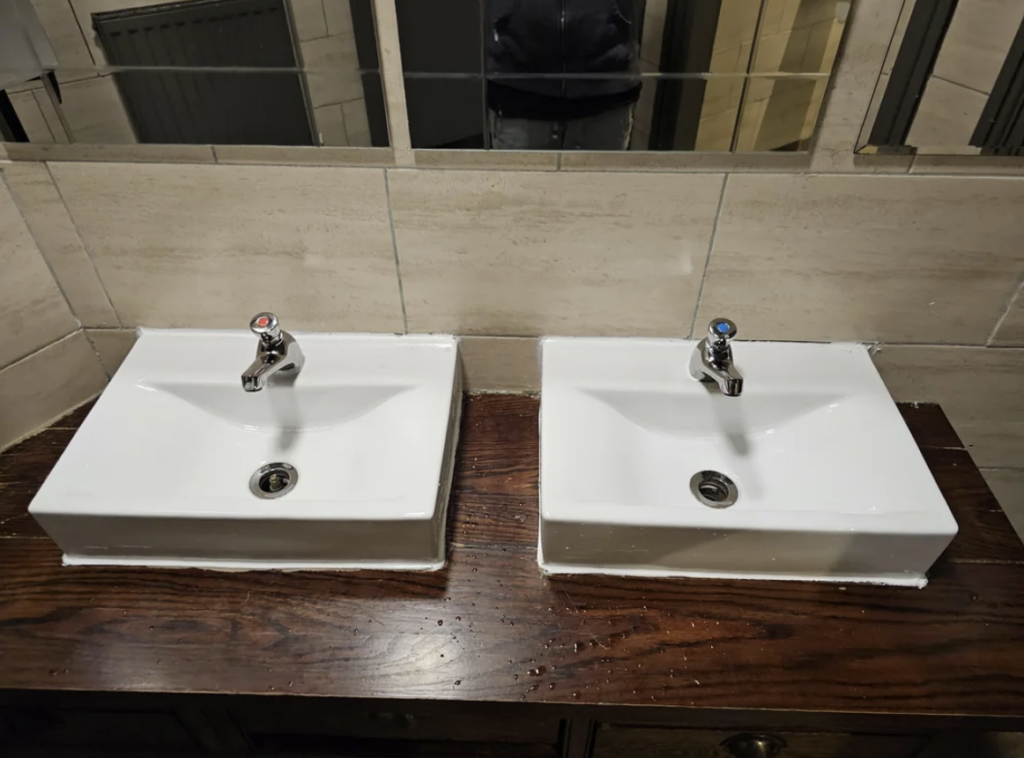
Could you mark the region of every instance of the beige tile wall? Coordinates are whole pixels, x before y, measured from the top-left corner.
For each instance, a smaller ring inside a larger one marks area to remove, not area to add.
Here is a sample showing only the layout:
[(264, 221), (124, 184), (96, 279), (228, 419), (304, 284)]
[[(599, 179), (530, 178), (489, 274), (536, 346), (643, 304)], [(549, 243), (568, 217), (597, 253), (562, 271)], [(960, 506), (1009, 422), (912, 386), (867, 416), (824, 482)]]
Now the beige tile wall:
[[(106, 371), (113, 372), (131, 344), (135, 325), (239, 326), (256, 309), (273, 306), (293, 328), (386, 331), (450, 330), (465, 334), (464, 366), (471, 389), (536, 389), (538, 382), (535, 335), (548, 333), (683, 336), (721, 312), (739, 320), (741, 338), (882, 341), (877, 363), (897, 399), (940, 401), (1002, 497), (1019, 499), (1024, 441), (1024, 302), (1019, 292), (1023, 274), (1023, 164), (857, 157), (853, 150), (901, 8), (891, 0), (857, 0), (811, 155), (761, 156), (435, 153), (397, 149), (385, 160), (405, 168), (81, 163), (17, 164), (4, 176)], [(393, 132), (404, 132), (395, 39), (381, 45)], [(55, 350), (57, 357), (81, 348), (77, 338)], [(261, 160), (257, 149), (230, 159), (251, 163)], [(308, 162), (289, 153), (272, 158), (282, 163)]]
[(383, 171), (371, 169), (337, 169), (308, 167), (87, 163), (56, 163), (49, 165), (57, 185), (123, 326), (206, 327), (244, 326), (252, 312), (276, 310), (294, 330), (403, 331), (403, 323)]
[[(9, 188), (11, 165), (0, 165), (0, 320), (5, 326), (5, 338), (0, 344), (0, 450), (101, 391), (106, 378), (65, 298), (54, 279)], [(19, 193), (19, 203), (27, 197)]]

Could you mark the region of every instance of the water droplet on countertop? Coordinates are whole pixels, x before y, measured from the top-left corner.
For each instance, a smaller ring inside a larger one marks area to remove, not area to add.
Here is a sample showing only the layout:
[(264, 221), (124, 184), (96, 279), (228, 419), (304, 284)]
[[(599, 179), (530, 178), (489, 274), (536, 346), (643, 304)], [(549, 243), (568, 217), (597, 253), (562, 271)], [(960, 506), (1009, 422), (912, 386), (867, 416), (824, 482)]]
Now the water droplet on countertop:
[(442, 626), (443, 624), (443, 620), (438, 619), (437, 624), (438, 626)]
[(544, 666), (540, 666), (529, 670), (529, 675), (534, 677), (544, 675), (548, 669)]

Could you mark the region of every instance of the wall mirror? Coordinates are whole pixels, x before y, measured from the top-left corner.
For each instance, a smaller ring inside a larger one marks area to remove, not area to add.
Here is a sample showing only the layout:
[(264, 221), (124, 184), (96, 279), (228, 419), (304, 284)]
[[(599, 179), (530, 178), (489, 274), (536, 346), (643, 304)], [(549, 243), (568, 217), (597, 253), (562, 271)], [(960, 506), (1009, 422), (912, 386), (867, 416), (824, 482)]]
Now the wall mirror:
[(388, 135), (371, 0), (180, 0), (171, 3), (148, 0), (0, 0), (2, 39), (30, 41), (0, 56), (0, 129), (4, 141), (33, 143), (277, 145), (387, 147)]
[(851, 0), (396, 0), (411, 138), (415, 148), (756, 151), (802, 151), (808, 148), (850, 10)]
[(873, 96), (871, 108), (861, 134), (859, 147), (861, 153), (887, 153), (1021, 155), (1024, 148), (1024, 0), (904, 0), (900, 21)]

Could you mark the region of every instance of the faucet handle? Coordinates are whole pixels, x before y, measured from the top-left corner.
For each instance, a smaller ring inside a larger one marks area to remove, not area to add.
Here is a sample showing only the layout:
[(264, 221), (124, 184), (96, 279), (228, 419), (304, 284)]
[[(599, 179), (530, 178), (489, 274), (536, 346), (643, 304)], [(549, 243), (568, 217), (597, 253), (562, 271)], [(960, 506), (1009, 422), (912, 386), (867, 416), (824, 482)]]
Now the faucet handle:
[(253, 333), (259, 336), (262, 341), (269, 343), (275, 343), (281, 340), (281, 331), (278, 319), (275, 314), (268, 312), (262, 312), (255, 315), (250, 322), (250, 328)]
[(725, 318), (716, 318), (711, 321), (708, 328), (708, 342), (717, 347), (725, 347), (736, 335), (738, 330), (734, 322)]

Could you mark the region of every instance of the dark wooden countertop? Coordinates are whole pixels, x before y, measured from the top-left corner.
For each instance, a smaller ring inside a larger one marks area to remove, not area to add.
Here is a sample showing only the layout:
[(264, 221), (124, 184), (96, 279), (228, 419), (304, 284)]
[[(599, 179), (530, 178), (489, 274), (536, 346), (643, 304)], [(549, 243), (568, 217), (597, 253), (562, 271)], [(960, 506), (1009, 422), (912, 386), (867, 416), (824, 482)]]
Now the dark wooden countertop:
[(437, 573), (225, 573), (190, 570), (62, 567), (60, 552), (25, 512), (30, 500), (85, 415), (82, 410), (0, 455), (0, 688), (190, 693), (294, 694), (338, 697), (629, 706), (729, 709), (973, 717), (1024, 716), (1024, 549), (938, 406), (901, 408), (960, 526), (960, 533), (934, 568), (927, 589), (789, 582), (639, 579), (592, 576), (543, 578), (536, 564), (538, 455), (537, 398), (483, 395), (466, 400), (449, 521), (449, 563)]

